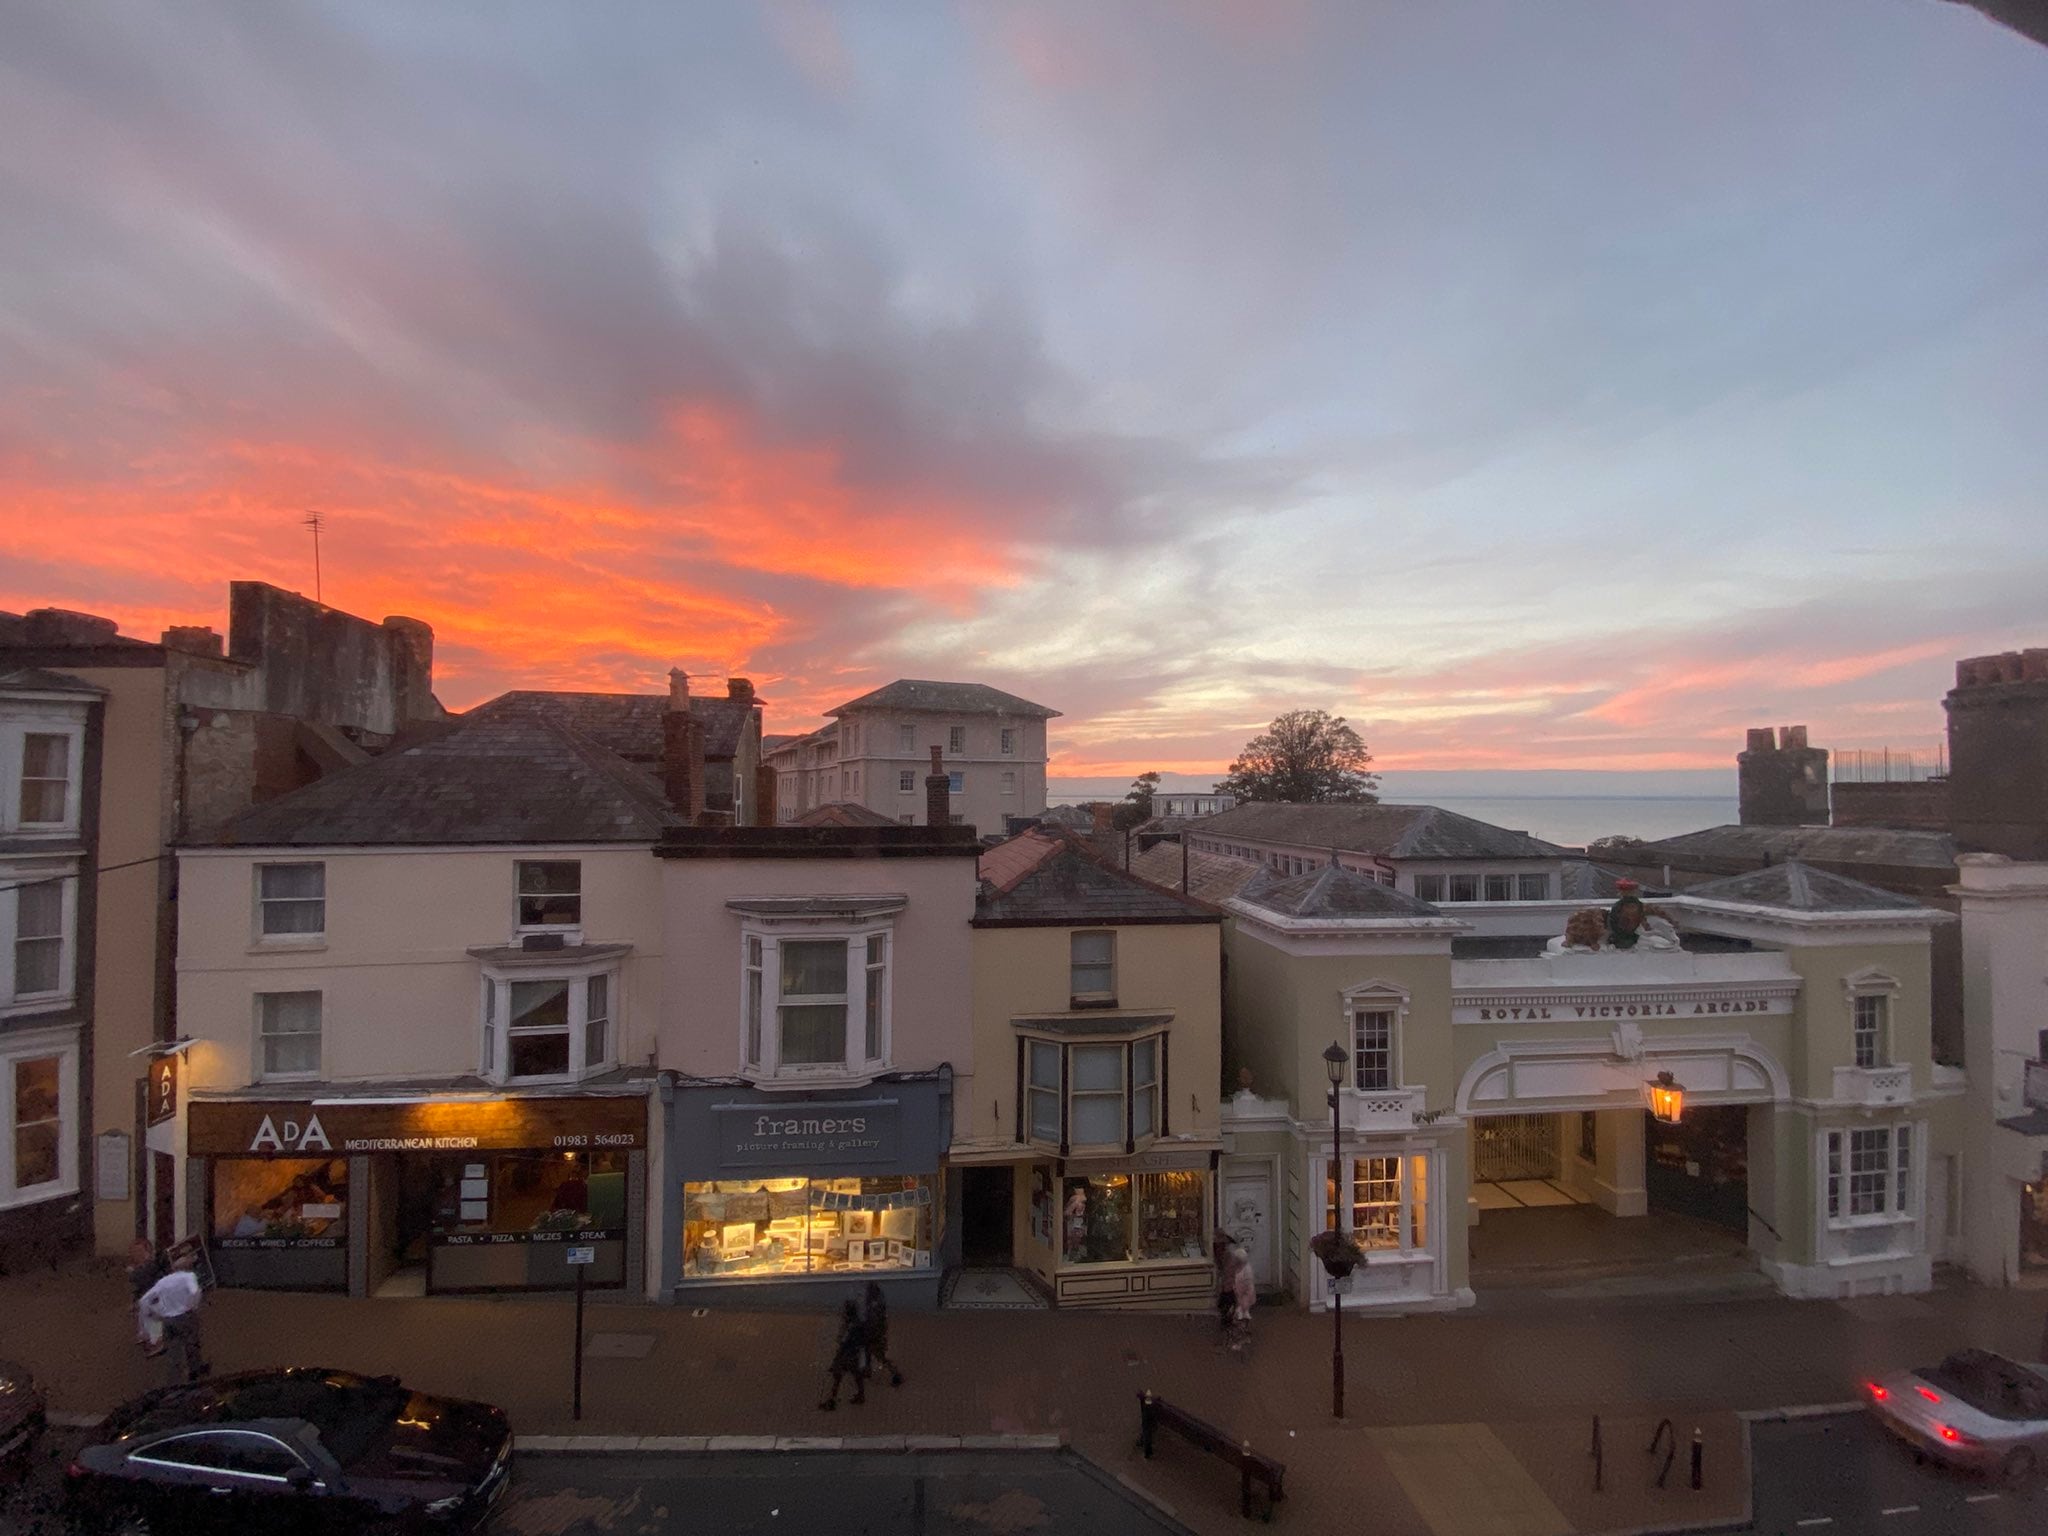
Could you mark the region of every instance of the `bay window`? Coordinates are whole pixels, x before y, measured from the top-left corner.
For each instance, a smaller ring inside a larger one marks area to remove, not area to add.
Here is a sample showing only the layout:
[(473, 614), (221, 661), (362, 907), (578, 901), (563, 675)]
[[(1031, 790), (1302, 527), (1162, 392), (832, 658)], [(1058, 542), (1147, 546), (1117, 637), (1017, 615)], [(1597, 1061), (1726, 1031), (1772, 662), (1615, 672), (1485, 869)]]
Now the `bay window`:
[(1070, 1042), (1021, 1037), (1019, 1141), (1028, 1141), (1061, 1155), (1131, 1150), (1165, 1133), (1167, 1052), (1163, 1034), (1121, 1040)]
[(76, 823), (76, 799), (73, 789), (76, 766), (76, 738), (69, 732), (28, 731), (22, 735), (19, 762), (18, 825), (22, 830), (64, 828)]
[(479, 1058), (482, 1076), (495, 1083), (569, 1080), (605, 1070), (616, 1063), (616, 971), (598, 967), (540, 972), (505, 967), (487, 970), (483, 982), (483, 1036)]
[(1828, 1220), (1833, 1224), (1908, 1219), (1914, 1210), (1914, 1126), (1908, 1124), (1828, 1130), (1825, 1140), (1825, 1207)]
[(901, 909), (901, 898), (820, 898), (745, 899), (728, 905), (742, 917), (741, 1059), (750, 1076), (812, 1080), (868, 1076), (887, 1067), (891, 1046), (890, 926), (878, 920)]

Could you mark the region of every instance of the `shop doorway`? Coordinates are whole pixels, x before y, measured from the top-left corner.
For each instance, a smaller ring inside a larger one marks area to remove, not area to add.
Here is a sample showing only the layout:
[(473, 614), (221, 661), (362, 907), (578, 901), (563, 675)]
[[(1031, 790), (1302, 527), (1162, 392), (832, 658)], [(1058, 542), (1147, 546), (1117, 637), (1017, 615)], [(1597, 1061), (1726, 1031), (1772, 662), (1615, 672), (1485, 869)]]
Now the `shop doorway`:
[(962, 1178), (961, 1262), (968, 1267), (1006, 1267), (1013, 1262), (1013, 1212), (1016, 1171), (1011, 1165), (969, 1167), (960, 1170)]
[(1748, 1112), (1747, 1106), (1688, 1106), (1679, 1122), (1665, 1123), (1645, 1115), (1645, 1184), (1651, 1211), (1667, 1211), (1709, 1222), (1747, 1237), (1749, 1224), (1747, 1172)]
[(374, 1287), (379, 1297), (426, 1295), (436, 1189), (435, 1170), (431, 1158), (399, 1153), (385, 1166), (383, 1183), (390, 1193), (390, 1215), (383, 1230), (388, 1242), (384, 1277)]
[[(171, 1154), (151, 1151), (150, 1156), (150, 1209), (151, 1229), (148, 1235), (152, 1247), (161, 1250), (174, 1242), (176, 1237), (176, 1218), (175, 1159)], [(196, 1214), (192, 1220), (195, 1230), (199, 1228), (200, 1218)]]

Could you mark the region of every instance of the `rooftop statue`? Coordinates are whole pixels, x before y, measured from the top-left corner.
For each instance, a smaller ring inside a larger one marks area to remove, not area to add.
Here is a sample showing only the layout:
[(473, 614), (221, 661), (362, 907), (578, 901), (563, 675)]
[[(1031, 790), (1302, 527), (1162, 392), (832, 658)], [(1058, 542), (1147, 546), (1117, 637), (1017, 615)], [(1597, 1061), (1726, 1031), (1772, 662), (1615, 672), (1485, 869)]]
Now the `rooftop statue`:
[(1619, 897), (1608, 909), (1586, 908), (1573, 913), (1567, 922), (1564, 934), (1549, 941), (1545, 955), (1641, 949), (1657, 951), (1676, 950), (1680, 945), (1677, 927), (1664, 911), (1649, 907), (1640, 899), (1638, 883), (1630, 880), (1618, 881)]

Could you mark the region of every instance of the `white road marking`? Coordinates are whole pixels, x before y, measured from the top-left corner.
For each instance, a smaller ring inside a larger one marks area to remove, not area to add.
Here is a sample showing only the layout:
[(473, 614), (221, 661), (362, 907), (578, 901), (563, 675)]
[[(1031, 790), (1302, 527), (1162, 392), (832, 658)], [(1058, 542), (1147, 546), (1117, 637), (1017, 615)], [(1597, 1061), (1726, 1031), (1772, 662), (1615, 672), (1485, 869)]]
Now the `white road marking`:
[(1795, 1523), (1800, 1528), (1826, 1526), (1833, 1524), (1833, 1517), (1826, 1517), (1813, 1517), (1799, 1520)]
[(1974, 1504), (1995, 1501), (2001, 1496), (1996, 1493), (1983, 1493), (1965, 1496), (1965, 1503)]
[(1920, 1507), (1916, 1504), (1913, 1505), (1899, 1506), (1884, 1508), (1880, 1511), (1881, 1515), (1888, 1516), (1918, 1512)]

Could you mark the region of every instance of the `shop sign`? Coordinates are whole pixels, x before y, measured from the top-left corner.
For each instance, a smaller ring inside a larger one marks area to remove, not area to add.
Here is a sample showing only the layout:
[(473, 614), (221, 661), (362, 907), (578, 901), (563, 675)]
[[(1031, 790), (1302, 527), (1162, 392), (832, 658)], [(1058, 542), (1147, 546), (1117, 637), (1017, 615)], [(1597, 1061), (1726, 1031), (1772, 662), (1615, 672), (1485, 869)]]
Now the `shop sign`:
[(894, 1159), (897, 1154), (899, 1103), (894, 1099), (819, 1103), (776, 1103), (722, 1104), (714, 1107), (718, 1130), (717, 1160), (722, 1167), (799, 1167), (807, 1171), (828, 1168), (836, 1162), (864, 1164)]
[(566, 1247), (572, 1238), (581, 1244), (622, 1240), (625, 1234), (618, 1230), (591, 1228), (515, 1232), (437, 1233), (431, 1238), (434, 1247), (498, 1246), (563, 1244), (568, 1252), (579, 1251), (573, 1247)]
[(1496, 1002), (1459, 998), (1453, 1009), (1454, 1023), (1529, 1023), (1590, 1022), (1653, 1019), (1691, 1019), (1788, 1014), (1792, 1011), (1792, 997), (1778, 992), (1745, 992), (1718, 990), (1710, 996), (1694, 992), (1661, 994), (1632, 989), (1617, 997), (1581, 993), (1557, 997), (1505, 997)]
[(1210, 1167), (1211, 1151), (1206, 1148), (1191, 1149), (1173, 1148), (1152, 1150), (1134, 1155), (1105, 1158), (1069, 1158), (1064, 1165), (1066, 1171), (1076, 1174), (1098, 1173), (1206, 1170)]
[(151, 1127), (175, 1119), (177, 1111), (178, 1073), (179, 1056), (175, 1053), (154, 1058), (149, 1066), (146, 1126)]
[(192, 1155), (298, 1156), (400, 1151), (639, 1149), (645, 1145), (646, 1100), (637, 1097), (543, 1098), (397, 1103), (195, 1101), (188, 1106), (187, 1148)]

